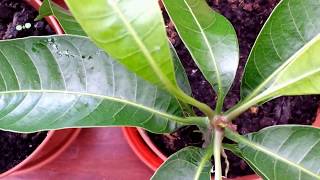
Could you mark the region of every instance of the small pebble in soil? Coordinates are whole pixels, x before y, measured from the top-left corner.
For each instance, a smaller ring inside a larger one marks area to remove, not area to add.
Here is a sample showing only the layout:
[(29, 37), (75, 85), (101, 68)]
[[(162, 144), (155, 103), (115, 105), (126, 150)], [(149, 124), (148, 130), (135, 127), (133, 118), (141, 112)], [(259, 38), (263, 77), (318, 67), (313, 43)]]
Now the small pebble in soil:
[(30, 29), (32, 25), (30, 24), (32, 23), (25, 23), (24, 27), (27, 29)]
[(17, 31), (21, 31), (23, 28), (23, 26), (21, 25), (17, 25), (16, 28)]

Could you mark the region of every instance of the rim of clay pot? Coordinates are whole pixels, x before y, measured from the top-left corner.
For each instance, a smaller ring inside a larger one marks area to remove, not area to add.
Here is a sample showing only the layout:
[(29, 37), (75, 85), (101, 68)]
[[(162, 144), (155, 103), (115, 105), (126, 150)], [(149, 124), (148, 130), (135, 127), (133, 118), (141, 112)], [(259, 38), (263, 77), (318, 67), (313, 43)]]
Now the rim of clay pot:
[[(122, 130), (126, 140), (131, 148), (141, 161), (151, 169), (151, 170), (156, 171), (160, 165), (165, 161), (162, 159), (156, 154), (153, 151), (147, 144), (140, 134), (138, 130), (140, 128), (130, 127), (123, 127)], [(231, 180), (260, 180), (262, 179), (258, 176), (253, 174), (254, 175), (249, 175), (235, 178), (233, 179), (228, 179)]]
[[(133, 127), (128, 128), (124, 127), (126, 128), (123, 128), (123, 132), (128, 143), (135, 153), (139, 158), (141, 160), (150, 168), (155, 171), (162, 163), (164, 161), (167, 159), (167, 156), (162, 153), (160, 149), (156, 146), (150, 138), (145, 130), (141, 128), (131, 128)], [(233, 179), (234, 180), (258, 180), (262, 179), (259, 176), (255, 175), (247, 175), (249, 176), (244, 176)], [(313, 124), (314, 127), (320, 127), (320, 107), (319, 105), (317, 112), (316, 118), (314, 123)]]
[[(0, 178), (2, 178), (9, 175), (15, 175), (24, 173), (32, 171), (41, 167), (50, 162), (60, 155), (62, 152), (66, 150), (68, 146), (72, 143), (79, 134), (81, 130), (82, 129), (65, 129), (63, 130), (49, 131), (46, 137), (42, 142), (28, 157), (18, 164), (4, 173), (0, 174)], [(57, 135), (58, 136), (64, 136), (53, 150), (38, 159), (36, 157), (38, 156), (48, 148), (49, 144), (52, 144), (52, 141), (56, 140)]]
[[(64, 34), (64, 32), (57, 20), (52, 16), (47, 16), (49, 17), (45, 17), (45, 19), (50, 26), (56, 33), (57, 34)], [(23, 0), (30, 5), (36, 10), (38, 11), (42, 3), (40, 0)]]
[(132, 127), (123, 127), (122, 130), (126, 140), (131, 148), (141, 161), (143, 161), (148, 167), (154, 171), (163, 163), (163, 160), (156, 154), (152, 151), (146, 143), (141, 137), (138, 131), (138, 128)]
[[(0, 178), (2, 178), (11, 174), (18, 174), (28, 172), (43, 166), (44, 165), (52, 161), (53, 160), (63, 152), (74, 140), (79, 134), (81, 130), (82, 129), (66, 129), (64, 130), (53, 130), (48, 132), (46, 137), (41, 143), (28, 157), (18, 164), (12, 168), (0, 174)], [(56, 148), (57, 150), (48, 153), (44, 158), (36, 159), (34, 158), (36, 157), (44, 151), (44, 149), (47, 149), (48, 145), (52, 143), (51, 141), (57, 136), (62, 136), (60, 135), (65, 135), (64, 139), (60, 139), (60, 144)], [(45, 19), (57, 34), (63, 34), (63, 31), (59, 24), (54, 17), (46, 17)], [(40, 0), (25, 0), (26, 4), (27, 3), (37, 10), (38, 10), (42, 3)]]
[(48, 143), (48, 139), (49, 139), (54, 135), (54, 131), (49, 131), (47, 134), (46, 138), (43, 141), (28, 157), (18, 164), (12, 168), (8, 170), (1, 174), (0, 173), (0, 178), (7, 176), (15, 172), (30, 161), (30, 159), (31, 159), (42, 150), (46, 143)]

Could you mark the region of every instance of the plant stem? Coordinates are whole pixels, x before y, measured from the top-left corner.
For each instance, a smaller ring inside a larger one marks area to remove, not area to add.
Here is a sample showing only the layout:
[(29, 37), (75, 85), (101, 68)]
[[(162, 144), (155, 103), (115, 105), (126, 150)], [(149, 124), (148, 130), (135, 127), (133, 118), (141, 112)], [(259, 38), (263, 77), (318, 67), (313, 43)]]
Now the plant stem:
[(204, 128), (207, 128), (210, 123), (208, 118), (206, 117), (200, 117), (194, 116), (196, 117), (191, 117), (181, 118), (184, 119), (180, 121), (176, 120), (176, 122), (179, 122), (186, 125), (197, 125)]
[(200, 102), (192, 97), (184, 93), (180, 88), (172, 87), (167, 87), (170, 93), (171, 92), (179, 99), (188, 104), (192, 105), (196, 107), (201, 111), (210, 119), (212, 119), (213, 118), (215, 113), (214, 112), (209, 106), (201, 102)]
[(239, 143), (243, 140), (246, 139), (240, 135), (232, 130), (228, 128), (225, 128), (225, 134), (227, 138), (237, 143)]
[(219, 96), (218, 95), (217, 100), (215, 112), (217, 114), (221, 114), (223, 106), (224, 100), (224, 98), (222, 98)]
[(219, 128), (215, 128), (214, 133), (215, 131), (214, 138), (214, 149), (215, 171), (215, 180), (221, 180), (222, 178), (221, 158), (222, 142), (224, 136), (224, 132)]
[(241, 102), (234, 106), (235, 107), (226, 112), (226, 114), (224, 115), (228, 121), (231, 121), (238, 117), (241, 114), (254, 105), (262, 101), (264, 97), (265, 99), (266, 97), (266, 95), (265, 94), (261, 94), (249, 100)]

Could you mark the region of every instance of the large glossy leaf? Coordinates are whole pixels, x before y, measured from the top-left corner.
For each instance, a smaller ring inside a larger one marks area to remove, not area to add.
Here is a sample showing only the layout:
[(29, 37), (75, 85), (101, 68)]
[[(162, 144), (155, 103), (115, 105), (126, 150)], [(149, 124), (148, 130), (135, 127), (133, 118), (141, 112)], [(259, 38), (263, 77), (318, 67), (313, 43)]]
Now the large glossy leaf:
[(295, 56), (293, 61), (282, 70), (277, 77), (270, 86), (264, 93), (272, 94), (272, 96), (287, 95), (292, 95), (315, 94), (320, 94), (320, 84), (317, 82), (320, 82), (320, 34), (313, 40), (315, 41), (310, 42), (304, 51)]
[[(40, 9), (40, 14), (38, 17), (38, 19), (46, 16), (53, 15), (56, 17), (60, 24), (63, 29), (70, 34), (81, 35), (85, 35), (85, 33), (82, 29), (81, 27), (79, 30), (80, 25), (77, 23), (71, 13), (54, 3), (49, 0), (45, 0)], [(170, 42), (170, 47), (174, 63), (175, 76), (176, 76), (178, 86), (183, 90), (186, 94), (191, 95), (191, 89), (187, 76), (179, 58), (174, 48)], [(190, 114), (194, 114), (192, 110), (189, 106), (189, 105), (182, 102), (180, 102), (181, 106), (183, 106), (184, 112), (189, 116)], [(52, 6), (55, 8), (50, 8), (48, 7)], [(66, 23), (70, 21), (72, 21), (72, 23)], [(61, 13), (58, 11), (64, 11)]]
[[(53, 2), (49, 0), (45, 0), (42, 5), (39, 12), (40, 13), (37, 19), (40, 19), (44, 17), (52, 15), (56, 17), (61, 26), (67, 34), (70, 34), (86, 36), (85, 32), (83, 31), (81, 27), (69, 11), (61, 7)], [(177, 81), (177, 83), (179, 86), (186, 94), (191, 95), (191, 89), (186, 73), (176, 52), (173, 46), (169, 43), (171, 52), (173, 58), (175, 74)]]
[(165, 6), (170, 16), (173, 21), (180, 36), (189, 50), (196, 63), (205, 77), (210, 83), (221, 98), (223, 99), (233, 82), (236, 72), (238, 66), (239, 56), (237, 37), (235, 31), (226, 18), (212, 10), (207, 4), (205, 0), (163, 0)]
[(85, 32), (83, 31), (81, 27), (74, 18), (69, 11), (61, 7), (55, 3), (50, 0), (44, 0), (39, 10), (39, 16), (35, 19), (37, 20), (42, 18), (46, 16), (50, 16), (52, 15), (56, 17), (64, 31), (67, 34), (81, 35), (86, 36)]
[[(203, 159), (206, 157), (207, 150), (196, 147), (187, 147), (183, 149), (170, 156), (167, 161), (162, 164), (161, 166), (155, 173), (151, 179), (154, 180), (198, 180), (196, 179), (205, 180), (211, 180), (211, 168), (212, 166), (210, 160)], [(200, 167), (200, 163), (202, 164)]]
[(184, 123), (183, 113), (178, 101), (166, 92), (137, 77), (98, 48), (88, 39), (88, 38), (77, 36), (65, 36), (33, 37), (23, 39), (0, 41), (0, 129), (25, 132), (71, 127), (114, 126), (139, 126), (154, 132), (168, 132), (173, 130), (179, 125), (168, 120)]
[(132, 0), (128, 1), (106, 0), (98, 0), (94, 1), (82, 0), (67, 0), (66, 2), (72, 13), (88, 35), (96, 44), (129, 69), (148, 81), (158, 85), (162, 82), (166, 85), (169, 83), (176, 87), (173, 64), (166, 35), (163, 21), (160, 9), (157, 1), (149, 0)]
[(227, 137), (239, 143), (239, 148), (244, 159), (249, 162), (249, 163), (258, 174), (265, 179), (280, 180), (320, 180), (320, 129), (309, 126), (293, 125), (288, 125), (284, 126), (276, 126), (264, 129), (256, 133), (249, 134), (243, 137), (227, 129)]
[[(246, 67), (242, 85), (242, 95), (253, 97), (267, 89), (271, 89), (279, 85), (283, 86), (287, 84), (292, 87), (285, 89), (286, 93), (282, 92), (279, 94), (284, 95), (319, 93), (320, 86), (308, 80), (315, 78), (318, 72), (315, 72), (320, 60), (317, 54), (319, 44), (320, 22), (318, 19), (320, 15), (320, 4), (318, 0), (283, 0), (275, 9), (263, 28), (255, 44), (251, 53)], [(296, 83), (298, 77), (300, 83)], [(291, 82), (294, 82), (294, 89), (293, 87)], [(310, 48), (313, 50), (308, 50)]]
[(279, 96), (286, 95), (299, 95), (316, 94), (320, 94), (320, 84), (318, 83), (320, 80), (320, 34), (307, 45), (305, 49), (294, 56), (292, 61), (278, 73), (278, 75), (268, 85), (269, 87), (261, 93), (248, 99), (243, 101), (240, 105), (227, 114), (227, 119), (233, 119), (242, 112), (250, 107), (255, 104), (266, 101)]

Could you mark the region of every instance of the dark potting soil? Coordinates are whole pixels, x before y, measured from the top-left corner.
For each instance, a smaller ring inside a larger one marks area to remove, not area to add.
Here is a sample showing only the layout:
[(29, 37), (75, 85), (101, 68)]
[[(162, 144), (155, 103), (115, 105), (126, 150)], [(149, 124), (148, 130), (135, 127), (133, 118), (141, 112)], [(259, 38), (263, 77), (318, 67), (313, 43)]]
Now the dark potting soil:
[[(240, 97), (240, 81), (247, 58), (255, 40), (264, 23), (279, 0), (210, 0), (208, 3), (213, 9), (219, 12), (229, 19), (235, 28), (239, 39), (240, 51), (240, 62), (235, 81), (229, 93), (226, 98), (224, 106), (224, 110), (229, 109), (239, 101)], [(290, 97), (281, 97), (266, 103), (261, 106), (253, 107), (236, 119), (234, 123), (236, 124), (240, 134), (244, 134), (257, 131), (268, 126), (283, 124), (311, 124), (315, 119), (317, 108), (320, 100), (319, 96), (294, 96)], [(215, 107), (215, 94), (209, 84), (204, 78), (192, 59), (184, 45), (178, 36), (172, 23), (165, 12), (163, 12), (167, 28), (167, 33), (177, 52), (186, 70), (192, 88), (193, 96), (197, 99), (209, 105), (213, 108)], [(201, 134), (195, 125), (182, 128), (171, 134), (160, 135), (150, 134), (151, 138), (167, 156), (175, 152), (187, 146), (197, 146), (201, 147), (203, 142)], [(234, 177), (246, 175), (254, 173), (244, 161), (227, 151), (228, 159), (230, 163), (230, 169), (228, 177)], [(196, 110), (198, 114), (202, 113)]]
[[(30, 6), (23, 2), (23, 0), (0, 0), (0, 39), (8, 39), (24, 37), (29, 36), (46, 35), (53, 34), (53, 32), (50, 28), (46, 22), (42, 21), (33, 22), (38, 13)], [(27, 134), (14, 133), (10, 132), (0, 131), (0, 173), (4, 172), (18, 164), (31, 154), (39, 145), (45, 138), (48, 132), (43, 132)], [(32, 25), (30, 29), (24, 29), (20, 31), (16, 31), (16, 26), (20, 25), (22, 26), (26, 24), (26, 23), (30, 23)]]

